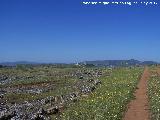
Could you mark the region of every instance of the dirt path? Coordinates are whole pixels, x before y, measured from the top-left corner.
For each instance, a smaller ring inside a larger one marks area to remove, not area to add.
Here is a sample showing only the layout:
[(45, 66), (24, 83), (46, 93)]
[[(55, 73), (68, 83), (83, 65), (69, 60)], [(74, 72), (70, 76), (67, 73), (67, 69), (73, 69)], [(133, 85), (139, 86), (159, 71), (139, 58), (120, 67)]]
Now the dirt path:
[(131, 101), (128, 105), (128, 111), (125, 113), (124, 120), (149, 120), (149, 115), (150, 117), (149, 112), (148, 100), (147, 91), (147, 81), (149, 77), (150, 73), (149, 75), (149, 71), (148, 67), (146, 67), (139, 83), (137, 87), (139, 88), (136, 90), (134, 96), (135, 94), (135, 99)]

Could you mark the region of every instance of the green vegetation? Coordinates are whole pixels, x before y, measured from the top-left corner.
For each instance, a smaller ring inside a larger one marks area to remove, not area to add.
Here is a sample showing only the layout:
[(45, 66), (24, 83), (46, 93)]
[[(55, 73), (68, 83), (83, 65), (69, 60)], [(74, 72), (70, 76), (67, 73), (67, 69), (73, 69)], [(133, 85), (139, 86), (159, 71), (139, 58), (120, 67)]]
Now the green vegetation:
[(17, 94), (13, 93), (9, 93), (5, 95), (4, 100), (5, 98), (8, 102), (15, 103), (20, 103), (26, 101), (30, 101), (38, 99), (42, 99), (47, 97), (50, 96), (56, 96), (71, 93), (69, 92), (73, 92), (75, 91), (71, 88), (66, 87), (64, 83), (63, 85), (58, 85), (55, 87), (57, 88), (51, 91), (46, 92), (38, 94), (24, 93), (15, 93)]
[(160, 76), (159, 76), (154, 68), (152, 68), (151, 71), (152, 75), (151, 73), (151, 77), (149, 81), (148, 82), (148, 92), (150, 105), (151, 117), (152, 120), (159, 120), (160, 118)]
[[(80, 68), (63, 68), (52, 66), (27, 66), (19, 65), (13, 68), (1, 68), (0, 70), (1, 80), (7, 81), (5, 84), (1, 84), (1, 88), (5, 91), (7, 91), (5, 95), (3, 96), (3, 100), (14, 105), (14, 103), (22, 104), (27, 101), (34, 105), (34, 101), (45, 99), (51, 96), (53, 97), (57, 97), (57, 103), (53, 105), (62, 105), (64, 110), (56, 114), (49, 115), (52, 119), (71, 120), (121, 120), (123, 117), (123, 115), (127, 108), (127, 105), (131, 99), (135, 99), (134, 98), (133, 94), (136, 88), (138, 82), (142, 73), (143, 69), (142, 67), (130, 67), (108, 68), (98, 68), (91, 66)], [(64, 105), (62, 101), (68, 99), (67, 96), (62, 100), (61, 96), (70, 95), (73, 93), (79, 93), (76, 97), (76, 102), (70, 101)], [(84, 90), (90, 90), (89, 87), (92, 86), (96, 87), (94, 90), (88, 93), (81, 92)], [(41, 106), (35, 106), (40, 108), (45, 108), (49, 107), (50, 103), (46, 103), (45, 105)], [(100, 80), (100, 84), (95, 85), (96, 80)]]
[[(87, 97), (82, 97), (79, 101), (75, 103), (70, 105), (61, 115), (61, 119), (66, 120), (121, 120), (124, 112), (125, 112), (127, 103), (132, 99), (134, 98), (133, 93), (140, 78), (142, 72), (142, 68), (117, 68), (119, 69), (114, 69), (111, 75), (112, 76), (103, 75), (101, 78), (102, 83), (100, 87), (96, 89), (96, 91), (89, 96)], [(108, 70), (106, 70), (107, 74)]]
[(46, 92), (42, 92), (41, 94), (21, 93), (8, 93), (3, 97), (10, 102), (17, 102), (17, 103), (25, 101), (29, 101), (37, 99), (41, 99), (46, 97), (49, 96), (55, 96), (68, 93), (73, 91), (75, 90), (67, 87), (68, 85), (72, 85), (75, 83), (76, 79), (75, 77), (72, 77), (68, 75), (77, 70), (76, 68), (68, 68), (62, 69), (58, 68), (46, 67), (27, 67), (23, 65), (18, 65), (17, 67), (13, 68), (4, 68), (0, 69), (0, 75), (4, 75), (10, 77), (8, 78), (13, 80), (11, 82), (4, 85), (1, 85), (0, 83), (0, 88), (4, 88), (9, 87), (17, 89), (21, 87), (26, 88), (30, 87), (34, 85), (35, 87), (42, 88), (42, 89), (46, 87), (42, 85), (45, 83), (47, 85), (48, 85), (52, 84), (54, 89)]

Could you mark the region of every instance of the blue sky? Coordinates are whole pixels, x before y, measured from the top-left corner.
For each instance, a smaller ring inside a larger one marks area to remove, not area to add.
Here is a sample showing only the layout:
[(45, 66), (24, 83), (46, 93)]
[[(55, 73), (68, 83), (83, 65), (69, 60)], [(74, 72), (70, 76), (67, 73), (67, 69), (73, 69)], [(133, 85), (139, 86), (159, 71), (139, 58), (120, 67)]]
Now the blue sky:
[(81, 4), (82, 0), (59, 0), (0, 0), (0, 62), (9, 61), (19, 61), (23, 60), (27, 61), (44, 62), (74, 62), (88, 60), (117, 59), (130, 59), (132, 58), (142, 60), (149, 60), (160, 61), (160, 53), (159, 55), (160, 47), (160, 5), (156, 6), (107, 6), (99, 5), (95, 6), (91, 5), (86, 6)]

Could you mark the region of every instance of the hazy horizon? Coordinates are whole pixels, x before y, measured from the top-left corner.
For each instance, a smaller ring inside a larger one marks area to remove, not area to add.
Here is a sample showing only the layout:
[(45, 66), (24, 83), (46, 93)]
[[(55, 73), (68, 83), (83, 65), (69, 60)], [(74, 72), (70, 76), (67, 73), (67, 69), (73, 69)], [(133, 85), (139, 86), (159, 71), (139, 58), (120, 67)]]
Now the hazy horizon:
[(21, 63), (25, 62), (32, 63), (37, 63), (41, 64), (42, 63), (47, 64), (51, 63), (52, 64), (57, 64), (55, 63), (60, 64), (58, 63), (67, 64), (72, 64), (73, 62), (73, 64), (82, 62), (91, 61), (99, 61), (112, 60), (131, 60), (131, 59), (140, 61), (140, 62), (149, 61), (158, 62), (159, 64), (159, 61), (149, 60), (144, 60), (134, 59), (133, 58), (129, 59), (94, 59), (90, 60), (92, 59), (88, 60), (77, 61), (69, 62), (61, 62), (47, 61), (35, 61), (27, 60), (13, 61), (0, 61), (0, 63), (10, 63), (23, 62)]

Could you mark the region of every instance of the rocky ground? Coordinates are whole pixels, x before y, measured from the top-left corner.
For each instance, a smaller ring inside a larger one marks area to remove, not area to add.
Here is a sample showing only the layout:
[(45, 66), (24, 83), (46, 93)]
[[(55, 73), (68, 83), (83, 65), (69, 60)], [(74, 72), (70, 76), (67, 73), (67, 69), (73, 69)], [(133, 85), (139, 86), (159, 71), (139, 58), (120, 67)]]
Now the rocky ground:
[[(88, 95), (96, 90), (96, 88), (103, 84), (100, 79), (100, 75), (101, 77), (103, 75), (103, 71), (100, 69), (77, 69), (71, 72), (66, 72), (66, 74), (60, 74), (56, 73), (56, 77), (61, 78), (62, 76), (66, 79), (68, 78), (72, 78), (76, 79), (74, 83), (72, 84), (67, 83), (63, 84), (63, 86), (74, 90), (71, 92), (65, 92), (61, 94), (55, 96), (47, 95), (49, 96), (42, 98), (38, 98), (33, 100), (27, 101), (24, 97), (24, 101), (20, 102), (9, 101), (5, 96), (7, 96), (7, 94), (28, 94), (32, 94), (33, 96), (38, 94), (40, 95), (44, 93), (50, 92), (54, 92), (54, 91), (59, 88), (57, 87), (57, 83), (49, 81), (36, 83), (22, 84), (16, 85), (12, 85), (12, 81), (27, 79), (33, 79), (37, 76), (19, 76), (15, 74), (11, 76), (6, 74), (0, 74), (0, 83), (2, 87), (0, 87), (0, 120), (51, 120), (50, 115), (57, 114), (61, 113), (70, 103), (75, 102), (81, 97), (84, 95)], [(47, 77), (49, 75), (47, 74), (43, 76)], [(11, 85), (7, 85), (10, 83)], [(5, 85), (5, 87), (2, 86)]]

